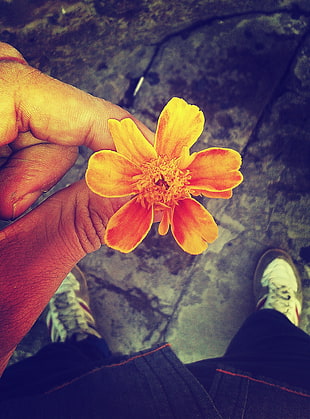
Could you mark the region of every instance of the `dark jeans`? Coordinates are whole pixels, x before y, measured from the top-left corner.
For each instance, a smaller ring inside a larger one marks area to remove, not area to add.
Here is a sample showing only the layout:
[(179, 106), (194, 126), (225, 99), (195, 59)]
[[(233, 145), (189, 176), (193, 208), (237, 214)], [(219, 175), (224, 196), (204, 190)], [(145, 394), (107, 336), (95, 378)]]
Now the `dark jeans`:
[[(245, 322), (232, 340), (224, 356), (220, 358), (210, 359), (199, 361), (186, 366), (209, 392), (217, 368), (220, 364), (225, 368), (231, 368), (249, 373), (255, 376), (271, 378), (285, 384), (302, 388), (310, 391), (310, 336), (295, 326), (282, 314), (273, 310), (260, 310), (251, 315)], [(107, 360), (111, 359), (111, 354), (104, 340), (91, 336), (87, 339), (80, 342), (53, 343), (40, 350), (36, 355), (7, 368), (0, 382), (0, 400), (18, 396), (35, 394), (47, 391), (51, 388), (71, 380), (100, 365)]]
[(286, 384), (310, 390), (310, 336), (300, 329), (292, 324), (283, 314), (277, 311), (268, 309), (263, 309), (254, 313), (246, 320), (229, 345), (224, 356), (220, 358), (208, 359), (187, 365), (187, 367), (209, 391), (215, 371), (219, 363), (225, 367), (247, 372), (255, 376), (267, 377)]

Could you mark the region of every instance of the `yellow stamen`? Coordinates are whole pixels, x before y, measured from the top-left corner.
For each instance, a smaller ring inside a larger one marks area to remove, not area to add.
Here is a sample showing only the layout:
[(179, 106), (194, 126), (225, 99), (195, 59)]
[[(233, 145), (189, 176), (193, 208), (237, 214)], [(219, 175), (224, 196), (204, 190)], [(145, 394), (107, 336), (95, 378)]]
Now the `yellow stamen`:
[(190, 192), (188, 187), (191, 176), (189, 171), (179, 169), (178, 164), (178, 159), (172, 159), (165, 156), (160, 156), (147, 162), (146, 162), (141, 165), (141, 174), (134, 177), (136, 191), (141, 205), (147, 207), (151, 205), (159, 206), (172, 207), (176, 204), (178, 200), (186, 198), (190, 196)]

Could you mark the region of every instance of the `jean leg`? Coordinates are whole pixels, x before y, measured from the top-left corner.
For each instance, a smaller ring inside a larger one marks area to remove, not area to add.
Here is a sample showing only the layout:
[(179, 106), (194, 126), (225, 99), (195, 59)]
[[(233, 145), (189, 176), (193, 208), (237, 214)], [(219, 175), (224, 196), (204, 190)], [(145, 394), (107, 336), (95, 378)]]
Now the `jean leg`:
[(255, 312), (247, 319), (231, 341), (225, 353), (224, 357), (236, 357), (251, 356), (258, 359), (261, 357), (265, 358), (264, 352), (277, 356), (281, 354), (297, 357), (310, 356), (310, 336), (290, 322), (283, 314), (275, 310), (267, 309), (263, 309)]
[(228, 367), (257, 376), (261, 376), (304, 389), (310, 391), (310, 336), (300, 329), (292, 324), (283, 314), (274, 310), (263, 309), (254, 313), (246, 320), (229, 345), (223, 357), (204, 360), (188, 365), (191, 371), (206, 388), (210, 388), (215, 371), (218, 366), (224, 367)]
[(52, 388), (83, 374), (99, 365), (112, 355), (104, 339), (90, 336), (86, 339), (78, 342), (71, 340), (64, 342), (52, 343), (44, 347), (35, 355), (10, 366), (5, 371), (0, 381), (0, 400), (20, 395), (28, 395), (42, 393)]

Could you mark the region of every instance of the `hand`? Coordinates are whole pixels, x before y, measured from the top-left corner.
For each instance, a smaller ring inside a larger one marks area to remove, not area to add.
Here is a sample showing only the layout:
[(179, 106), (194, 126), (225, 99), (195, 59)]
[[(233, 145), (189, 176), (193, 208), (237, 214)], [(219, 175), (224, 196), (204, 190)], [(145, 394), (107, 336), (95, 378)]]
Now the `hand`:
[[(0, 130), (0, 218), (13, 219), (19, 216), (45, 191), (51, 188), (76, 161), (79, 145), (85, 145), (95, 151), (102, 149), (113, 149), (114, 145), (107, 126), (108, 119), (112, 117), (118, 119), (130, 116), (125, 110), (104, 100), (93, 97), (73, 87), (51, 78), (27, 65), (20, 53), (9, 45), (0, 43), (0, 58), (5, 56), (9, 59), (0, 61), (0, 107), (1, 111)], [(98, 201), (84, 184), (80, 186), (86, 196), (96, 204), (88, 211), (90, 218), (93, 211), (98, 212), (97, 217), (103, 217), (105, 223), (112, 213), (104, 214), (102, 198)], [(58, 201), (59, 209), (68, 202), (68, 190), (66, 194), (58, 195), (65, 201)], [(152, 135), (140, 122), (140, 127), (150, 139)], [(70, 199), (81, 207), (80, 199), (76, 201), (73, 195)], [(113, 203), (116, 207), (119, 203), (114, 199)], [(71, 227), (76, 228), (72, 218)], [(86, 231), (80, 234), (92, 234)], [(43, 218), (42, 223), (49, 222)]]
[[(107, 127), (107, 120), (111, 118), (122, 119), (131, 115), (119, 107), (101, 99), (89, 95), (73, 87), (51, 78), (31, 67), (15, 61), (0, 61), (0, 107), (1, 111), (0, 128), (0, 152), (2, 168), (0, 175), (0, 217), (7, 219), (15, 218), (21, 214), (46, 190), (53, 186), (75, 162), (77, 155), (77, 146), (85, 145), (95, 151), (102, 149), (113, 149), (113, 142)], [(0, 57), (11, 57), (23, 61), (22, 56), (13, 48), (6, 44), (0, 43)], [(153, 135), (141, 123), (137, 122), (147, 136)]]
[[(0, 107), (1, 111), (0, 128), (0, 218), (11, 219), (18, 217), (45, 191), (54, 185), (75, 162), (78, 151), (77, 146), (84, 145), (95, 151), (102, 149), (113, 149), (113, 143), (106, 124), (109, 118), (121, 119), (132, 116), (118, 106), (97, 98), (45, 75), (28, 65), (18, 51), (6, 44), (0, 43)], [(0, 232), (0, 251), (1, 255), (0, 270), (0, 370), (2, 360), (4, 365), (15, 346), (32, 325), (69, 270), (87, 253), (98, 249), (103, 242), (104, 229), (110, 216), (123, 204), (123, 200), (101, 198), (90, 191), (83, 180), (55, 194), (38, 207)], [(135, 121), (148, 138), (152, 140), (152, 133), (139, 122)]]

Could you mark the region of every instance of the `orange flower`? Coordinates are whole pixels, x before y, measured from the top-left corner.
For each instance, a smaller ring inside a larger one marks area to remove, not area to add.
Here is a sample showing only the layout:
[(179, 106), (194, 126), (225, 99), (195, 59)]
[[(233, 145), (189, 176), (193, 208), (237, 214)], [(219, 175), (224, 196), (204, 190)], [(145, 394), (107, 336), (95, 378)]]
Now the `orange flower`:
[(182, 99), (174, 97), (166, 105), (160, 115), (155, 136), (155, 145), (151, 145), (131, 119), (127, 118), (120, 121), (111, 119), (107, 122), (117, 151), (103, 150), (96, 152), (90, 157), (86, 177), (87, 184), (92, 191), (103, 197), (117, 197), (134, 196), (109, 219), (105, 234), (106, 245), (125, 253), (132, 251), (145, 237), (149, 231), (154, 220), (154, 213), (161, 212), (162, 217), (158, 230), (159, 234), (164, 235), (168, 232), (170, 225), (173, 236), (182, 249), (191, 254), (200, 254), (218, 237), (218, 228), (212, 216), (200, 203), (193, 199), (191, 195), (203, 195), (210, 198), (231, 198), (232, 189), (241, 183), (243, 178), (239, 170), (241, 163), (241, 156), (235, 150), (220, 148), (209, 148), (190, 155), (189, 149), (202, 133), (204, 125), (204, 116), (197, 106), (188, 104)]

